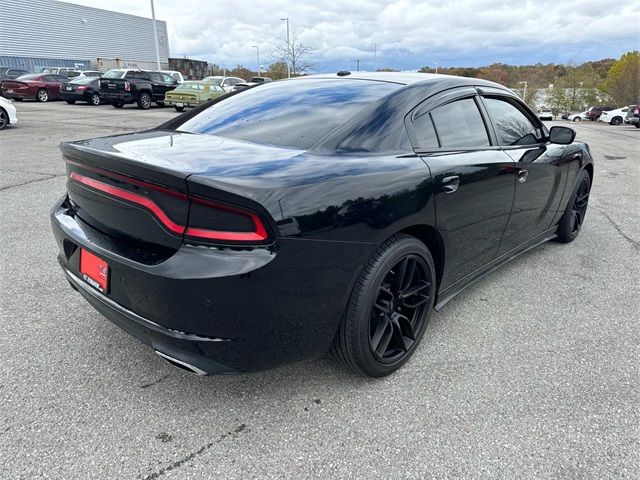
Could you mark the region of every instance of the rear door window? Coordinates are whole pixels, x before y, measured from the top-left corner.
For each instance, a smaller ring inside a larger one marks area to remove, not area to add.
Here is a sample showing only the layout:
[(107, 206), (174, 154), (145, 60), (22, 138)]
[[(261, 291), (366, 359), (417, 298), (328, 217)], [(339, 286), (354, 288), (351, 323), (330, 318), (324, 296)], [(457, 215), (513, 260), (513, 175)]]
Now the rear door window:
[(431, 114), (442, 148), (477, 148), (488, 147), (490, 143), (485, 125), (474, 99), (470, 98), (466, 98), (443, 105), (432, 110)]

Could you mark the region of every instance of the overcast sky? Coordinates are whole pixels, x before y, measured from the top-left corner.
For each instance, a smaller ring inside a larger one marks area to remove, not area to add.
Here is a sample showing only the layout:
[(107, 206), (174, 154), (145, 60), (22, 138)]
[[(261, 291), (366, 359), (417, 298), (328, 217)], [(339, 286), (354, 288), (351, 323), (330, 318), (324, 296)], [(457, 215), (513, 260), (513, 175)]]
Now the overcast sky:
[[(316, 49), (311, 60), (317, 63), (316, 71), (335, 71), (341, 69), (355, 69), (355, 59), (360, 59), (361, 70), (371, 70), (374, 66), (374, 43), (377, 44), (377, 66), (412, 71), (425, 65), (458, 66), (481, 66), (497, 62), (515, 64), (584, 62), (609, 57), (616, 58), (628, 50), (640, 50), (640, 0), (594, 1), (567, 0), (509, 1), (379, 1), (367, 0), (335, 1), (233, 0), (155, 0), (156, 18), (167, 21), (171, 55), (205, 60), (230, 67), (240, 64), (256, 69), (256, 50), (251, 45), (260, 44), (262, 65), (273, 60), (274, 46), (283, 39), (286, 29), (280, 18), (289, 17), (291, 27), (300, 31), (303, 43)], [(66, 0), (75, 3), (150, 17), (150, 3), (146, 0)]]

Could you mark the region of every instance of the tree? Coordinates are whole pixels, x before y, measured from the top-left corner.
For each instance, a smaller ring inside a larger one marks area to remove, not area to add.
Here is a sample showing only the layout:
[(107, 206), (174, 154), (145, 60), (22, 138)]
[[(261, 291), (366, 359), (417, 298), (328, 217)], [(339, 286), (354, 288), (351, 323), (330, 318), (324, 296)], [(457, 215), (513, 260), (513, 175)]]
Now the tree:
[(248, 69), (242, 65), (237, 65), (235, 68), (229, 71), (228, 75), (231, 76), (242, 78), (246, 80), (248, 80), (252, 77), (257, 75), (258, 74)]
[(377, 72), (398, 72), (401, 71), (390, 67), (380, 67), (375, 70)]
[(604, 85), (605, 90), (619, 105), (640, 104), (640, 52), (635, 51), (624, 54), (609, 70)]
[(265, 74), (266, 76), (275, 80), (287, 78), (287, 66), (285, 62), (281, 61), (276, 61), (271, 63), (268, 68)]
[(297, 76), (305, 74), (314, 68), (316, 64), (310, 61), (309, 57), (316, 49), (303, 44), (300, 40), (301, 31), (294, 29), (290, 31), (289, 40), (289, 44), (287, 44), (287, 38), (284, 39), (276, 46), (275, 55), (276, 62), (280, 61), (291, 67), (291, 76)]

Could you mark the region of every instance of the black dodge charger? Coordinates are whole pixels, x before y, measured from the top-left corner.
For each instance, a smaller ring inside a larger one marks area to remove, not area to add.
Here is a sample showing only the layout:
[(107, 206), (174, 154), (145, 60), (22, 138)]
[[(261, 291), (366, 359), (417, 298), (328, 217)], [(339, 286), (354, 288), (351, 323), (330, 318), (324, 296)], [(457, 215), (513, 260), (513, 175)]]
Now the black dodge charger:
[(575, 133), (567, 127), (546, 128), (518, 97), (499, 84), (476, 79), (424, 74), (353, 74), (341, 72), (270, 83), (218, 99), (149, 131), (61, 144), (68, 174), (67, 193), (54, 207), (50, 217), (60, 252), (58, 258), (70, 285), (104, 316), (151, 347), (170, 363), (198, 374), (229, 374), (268, 368), (327, 352), (349, 367), (370, 376), (388, 375), (404, 364), (418, 347), (431, 315), (465, 287), (513, 257), (547, 240), (573, 241), (583, 224), (594, 171), (589, 146), (574, 141)]

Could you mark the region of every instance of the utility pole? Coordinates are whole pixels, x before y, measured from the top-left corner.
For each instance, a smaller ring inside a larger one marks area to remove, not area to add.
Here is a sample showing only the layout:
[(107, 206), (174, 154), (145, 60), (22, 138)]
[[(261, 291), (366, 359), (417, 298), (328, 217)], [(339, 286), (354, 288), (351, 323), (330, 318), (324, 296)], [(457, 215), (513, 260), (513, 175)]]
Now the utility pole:
[(262, 76), (261, 75), (260, 58), (260, 56), (259, 45), (255, 45), (251, 47), (258, 49), (257, 50), (257, 65), (258, 77)]
[(289, 19), (287, 18), (282, 18), (280, 20), (282, 21), (286, 21), (287, 43), (287, 56), (289, 57), (287, 62), (287, 66), (288, 78), (292, 77), (291, 76), (291, 68), (290, 61), (292, 64), (292, 58), (291, 60), (292, 55), (290, 43), (290, 38)]
[(377, 44), (375, 43), (369, 45), (374, 47), (374, 66), (373, 71), (375, 72), (377, 69)]
[(160, 60), (157, 29), (156, 23), (154, 5), (154, 0), (150, 0), (151, 6), (152, 17), (153, 25), (154, 40), (156, 57), (157, 67), (158, 71), (159, 70), (161, 69)]
[(435, 67), (435, 74), (439, 73), (438, 72), (438, 63), (434, 63)]
[(526, 81), (520, 81), (519, 84), (524, 84), (524, 88), (522, 101), (523, 100), (526, 104), (526, 94), (528, 82)]
[(357, 68), (357, 72), (359, 72), (360, 64), (360, 59), (356, 59), (355, 62), (356, 60)]

